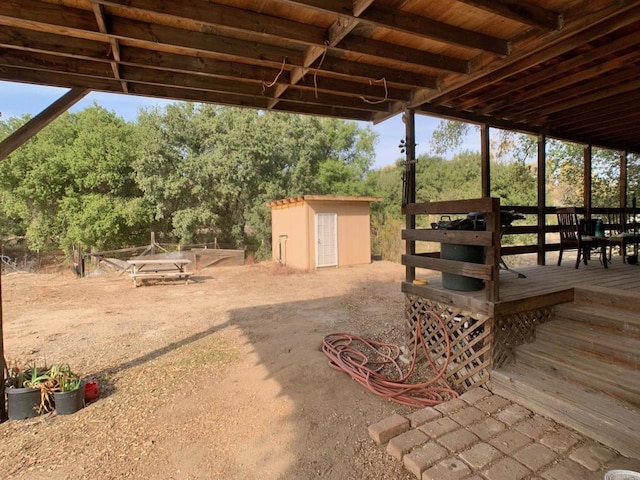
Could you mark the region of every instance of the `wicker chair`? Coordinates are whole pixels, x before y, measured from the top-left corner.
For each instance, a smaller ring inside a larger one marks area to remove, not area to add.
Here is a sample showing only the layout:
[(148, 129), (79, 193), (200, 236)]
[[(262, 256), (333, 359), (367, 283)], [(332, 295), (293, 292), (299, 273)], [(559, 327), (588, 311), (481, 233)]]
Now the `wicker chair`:
[(575, 206), (574, 207), (558, 208), (556, 210), (560, 236), (560, 248), (558, 262), (559, 267), (561, 263), (564, 250), (573, 249), (578, 251), (576, 260), (575, 269), (579, 268), (581, 259), (587, 266), (591, 250), (595, 248), (600, 248), (600, 254), (601, 260), (605, 268), (608, 268), (607, 259), (607, 246), (609, 246), (608, 238), (604, 237), (598, 237), (585, 235), (580, 229), (577, 214)]

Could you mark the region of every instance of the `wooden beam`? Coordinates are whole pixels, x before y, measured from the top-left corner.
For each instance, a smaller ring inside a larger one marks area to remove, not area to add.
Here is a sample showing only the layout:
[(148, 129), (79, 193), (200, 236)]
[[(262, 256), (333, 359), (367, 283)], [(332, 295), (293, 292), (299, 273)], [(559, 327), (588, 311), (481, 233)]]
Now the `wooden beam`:
[[(445, 43), (507, 56), (510, 52), (510, 45), (507, 41), (471, 30), (460, 28), (424, 17), (381, 5), (374, 4), (358, 16), (362, 24), (367, 24), (395, 31), (404, 32), (427, 39), (440, 41)], [(288, 3), (310, 7), (325, 12), (346, 16), (353, 16), (353, 12), (347, 8), (347, 3), (338, 1), (316, 0), (284, 0)]]
[[(507, 97), (514, 98), (514, 93), (519, 93), (524, 90), (528, 90), (532, 86), (544, 81), (552, 77), (565, 74), (573, 70), (598, 61), (612, 55), (616, 55), (620, 51), (631, 48), (635, 48), (640, 42), (640, 30), (625, 36), (597, 47), (584, 54), (563, 60), (560, 64), (553, 64), (535, 72), (531, 72), (525, 76), (511, 80), (503, 85), (495, 85), (491, 92), (488, 92), (482, 95), (483, 102), (490, 102), (503, 97)], [(456, 104), (457, 108), (464, 109), (469, 109), (477, 105), (477, 97), (472, 97), (464, 100)]]
[[(533, 41), (525, 38), (513, 44), (513, 54), (506, 58), (499, 58), (487, 55), (476, 58), (473, 64), (473, 72), (469, 75), (447, 83), (446, 87), (423, 98), (422, 103), (429, 102), (443, 104), (447, 103), (484, 87), (488, 82), (496, 83), (518, 73), (580, 47), (609, 32), (623, 28), (640, 20), (640, 6), (630, 3), (622, 7), (617, 6), (599, 10), (598, 5), (580, 5), (581, 12), (568, 12), (565, 18), (571, 18), (561, 31), (553, 31), (536, 37)], [(594, 21), (594, 15), (598, 15), (599, 21)], [(526, 48), (520, 46), (520, 43), (527, 43)]]
[(488, 124), (483, 124), (480, 129), (481, 141), (481, 185), (482, 197), (491, 197), (490, 164), (491, 166), (490, 157), (490, 128)]
[(91, 90), (83, 89), (73, 88), (36, 116), (31, 119), (24, 125), (0, 142), (0, 160), (4, 160), (7, 156), (35, 135), (56, 118), (88, 94)]
[(619, 188), (619, 204), (620, 208), (627, 208), (628, 177), (628, 156), (626, 151), (620, 152), (620, 165)]
[[(416, 168), (415, 145), (416, 141), (415, 130), (415, 112), (409, 108), (403, 115), (403, 121), (405, 125), (405, 166), (403, 174), (403, 206), (414, 204), (416, 200)], [(415, 230), (416, 226), (416, 216), (410, 212), (406, 214), (405, 225), (407, 230)], [(410, 265), (406, 262), (406, 274), (405, 278), (407, 282), (412, 282), (415, 278), (415, 265)], [(413, 256), (416, 251), (416, 243), (412, 240), (407, 240), (405, 251), (407, 256)]]
[(537, 140), (537, 233), (537, 265), (546, 265), (546, 257), (545, 253), (546, 247), (546, 180), (546, 139), (545, 135), (538, 135)]
[(401, 48), (397, 45), (384, 42), (373, 39), (351, 34), (338, 43), (335, 48), (347, 52), (352, 52), (361, 53), (369, 56), (390, 59), (408, 64), (419, 65), (440, 70), (466, 74), (470, 72), (470, 63), (469, 61), (416, 49), (409, 48), (404, 46)]
[(584, 157), (583, 190), (583, 200), (586, 218), (591, 218), (592, 200), (592, 146), (587, 144), (584, 148), (583, 159)]
[[(120, 50), (118, 41), (114, 38), (110, 38), (111, 53), (114, 61), (110, 62), (113, 73), (115, 79), (120, 79), (120, 74), (118, 64), (120, 60)], [(106, 22), (106, 16), (103, 5), (94, 3), (92, 6), (99, 30), (104, 34), (108, 34), (108, 30)], [(125, 81), (121, 81), (122, 88), (124, 93), (128, 93), (127, 83)]]
[(563, 15), (553, 11), (517, 0), (459, 0), (465, 3), (480, 8), (499, 15), (531, 26), (548, 30), (556, 30), (562, 28), (563, 22)]

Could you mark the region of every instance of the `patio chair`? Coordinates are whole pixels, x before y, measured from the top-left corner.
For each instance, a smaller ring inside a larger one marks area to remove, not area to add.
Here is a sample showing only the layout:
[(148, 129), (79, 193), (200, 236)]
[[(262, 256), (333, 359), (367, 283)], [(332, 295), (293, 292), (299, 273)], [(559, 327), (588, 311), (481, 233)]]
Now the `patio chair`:
[(575, 269), (579, 268), (581, 259), (587, 266), (591, 250), (595, 248), (600, 248), (600, 258), (605, 268), (608, 268), (607, 259), (607, 247), (609, 244), (608, 238), (604, 237), (597, 237), (586, 234), (580, 230), (576, 209), (575, 207), (568, 207), (566, 208), (557, 208), (556, 211), (560, 236), (560, 248), (558, 262), (559, 267), (561, 263), (564, 250), (573, 249), (577, 250), (577, 255)]
[(608, 258), (611, 262), (612, 254), (612, 250), (614, 246), (618, 246), (623, 263), (626, 263), (626, 256), (627, 246), (632, 245), (638, 242), (638, 234), (633, 231), (629, 231), (629, 225), (626, 220), (626, 214), (620, 209), (616, 209), (608, 212), (609, 236), (609, 254)]

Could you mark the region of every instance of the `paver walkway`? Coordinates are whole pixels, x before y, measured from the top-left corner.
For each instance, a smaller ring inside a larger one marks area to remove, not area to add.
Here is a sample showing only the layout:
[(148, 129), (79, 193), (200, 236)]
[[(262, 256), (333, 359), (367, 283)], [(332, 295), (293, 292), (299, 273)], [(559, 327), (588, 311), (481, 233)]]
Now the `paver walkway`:
[(602, 480), (606, 471), (617, 468), (640, 472), (640, 459), (626, 458), (615, 451), (577, 433), (483, 388), (474, 388), (458, 398), (434, 407), (428, 407), (404, 416), (396, 414), (370, 426), (369, 434), (377, 443), (384, 445), (389, 455), (404, 463), (405, 468), (421, 480)]

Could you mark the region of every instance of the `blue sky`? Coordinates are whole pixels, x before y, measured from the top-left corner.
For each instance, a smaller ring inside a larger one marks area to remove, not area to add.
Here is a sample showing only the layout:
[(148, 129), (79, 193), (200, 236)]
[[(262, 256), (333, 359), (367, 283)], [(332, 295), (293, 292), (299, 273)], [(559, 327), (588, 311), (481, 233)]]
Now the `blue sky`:
[[(36, 115), (64, 94), (68, 90), (60, 88), (9, 82), (0, 82), (0, 110), (3, 119), (18, 116), (27, 113)], [(173, 102), (160, 99), (96, 92), (92, 92), (72, 107), (71, 112), (81, 110), (91, 105), (95, 102), (129, 121), (135, 120), (140, 107), (157, 106), (162, 107)], [(404, 136), (405, 129), (400, 114), (377, 125), (368, 124), (379, 136), (376, 152), (375, 168), (392, 164), (401, 156), (398, 144)], [(435, 118), (416, 115), (416, 129), (417, 155), (428, 152), (430, 138), (439, 121)]]

